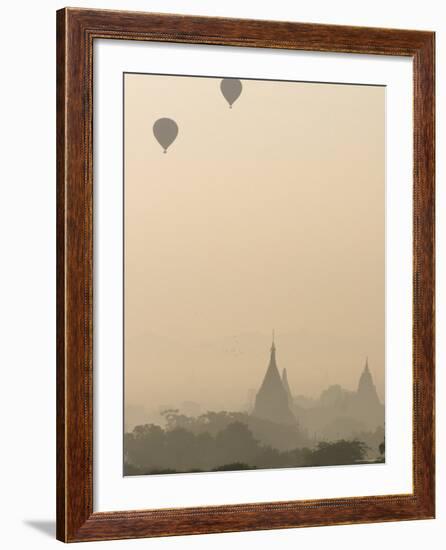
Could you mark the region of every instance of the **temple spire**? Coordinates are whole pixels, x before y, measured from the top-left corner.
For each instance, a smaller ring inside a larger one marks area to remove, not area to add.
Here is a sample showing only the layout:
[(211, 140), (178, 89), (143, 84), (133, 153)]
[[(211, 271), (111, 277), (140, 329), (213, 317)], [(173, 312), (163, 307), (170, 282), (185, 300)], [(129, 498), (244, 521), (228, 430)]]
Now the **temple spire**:
[(276, 356), (275, 335), (273, 330), (270, 360), (262, 383), (256, 397), (254, 409), (252, 414), (254, 416), (282, 424), (293, 424), (295, 420), (294, 416), (289, 406), (289, 401), (287, 392), (284, 387), (278, 369), (276, 361)]
[(287, 376), (287, 371), (285, 367), (282, 372), (282, 383), (287, 394), (288, 400), (288, 404), (292, 411), (293, 402), (293, 399), (290, 388)]
[(274, 330), (273, 328), (272, 335), (272, 340), (270, 360), (270, 365), (272, 365), (277, 368), (276, 365), (276, 354), (275, 356), (276, 351), (275, 340), (275, 335)]
[(369, 399), (373, 401), (379, 401), (376, 389), (369, 366), (368, 361), (368, 357), (367, 355), (364, 368), (359, 380), (358, 389), (358, 395), (362, 396), (363, 399)]

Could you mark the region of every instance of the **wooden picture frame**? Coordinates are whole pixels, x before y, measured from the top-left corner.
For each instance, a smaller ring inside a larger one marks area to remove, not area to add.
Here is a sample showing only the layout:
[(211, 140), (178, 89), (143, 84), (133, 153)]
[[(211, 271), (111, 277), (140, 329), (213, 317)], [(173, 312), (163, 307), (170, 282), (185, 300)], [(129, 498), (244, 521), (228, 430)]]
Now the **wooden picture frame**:
[[(57, 539), (67, 542), (223, 532), (433, 518), (435, 505), (434, 440), (434, 54), (435, 37), (433, 32), (170, 15), (66, 8), (57, 12)], [(195, 508), (101, 512), (93, 511), (93, 233), (93, 41), (103, 39), (170, 42), (313, 51), (405, 56), (413, 60), (414, 133), (413, 238), (413, 493), (409, 494), (203, 507)]]

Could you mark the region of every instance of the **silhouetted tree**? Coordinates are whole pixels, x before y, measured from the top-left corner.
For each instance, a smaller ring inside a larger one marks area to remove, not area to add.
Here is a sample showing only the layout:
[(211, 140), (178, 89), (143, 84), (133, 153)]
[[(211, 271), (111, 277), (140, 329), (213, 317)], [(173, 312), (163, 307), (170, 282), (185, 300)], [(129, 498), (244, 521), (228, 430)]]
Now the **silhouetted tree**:
[(241, 462), (251, 463), (259, 450), (258, 442), (254, 438), (252, 433), (246, 425), (240, 422), (235, 422), (230, 424), (217, 434), (215, 441), (218, 458), (221, 464)]
[[(321, 442), (314, 448), (295, 448), (282, 451), (270, 445), (265, 445), (258, 441), (248, 426), (241, 421), (230, 422), (214, 435), (208, 432), (194, 433), (182, 427), (177, 427), (177, 413), (171, 412), (171, 429), (165, 429), (153, 424), (149, 424), (135, 427), (133, 432), (125, 434), (125, 463), (124, 470), (126, 475), (165, 474), (180, 472), (234, 470), (238, 469), (277, 468), (342, 464), (352, 464), (363, 460), (368, 446), (359, 440), (347, 441)], [(213, 422), (217, 418), (219, 423), (232, 417), (230, 413), (219, 415), (203, 415), (207, 420)]]
[(307, 464), (311, 466), (353, 464), (360, 461), (364, 458), (367, 448), (367, 447), (363, 442), (356, 440), (350, 441), (340, 440), (332, 443), (326, 442), (320, 442), (314, 450), (307, 451), (305, 456)]

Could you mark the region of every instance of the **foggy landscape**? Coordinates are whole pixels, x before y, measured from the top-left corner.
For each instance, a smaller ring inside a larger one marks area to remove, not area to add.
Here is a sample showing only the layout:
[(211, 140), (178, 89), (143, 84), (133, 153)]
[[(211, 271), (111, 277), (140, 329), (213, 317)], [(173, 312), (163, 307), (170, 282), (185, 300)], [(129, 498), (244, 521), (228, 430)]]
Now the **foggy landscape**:
[(124, 473), (130, 475), (384, 462), (385, 314), (385, 87), (377, 86), (139, 74), (124, 74), (124, 327), (125, 426)]
[(124, 475), (165, 474), (172, 473), (314, 466), (384, 462), (385, 457), (384, 428), (384, 406), (379, 399), (367, 358), (361, 372), (358, 368), (357, 388), (349, 390), (337, 384), (330, 385), (314, 398), (294, 394), (289, 383), (287, 370), (278, 371), (276, 344), (272, 342), (269, 362), (258, 390), (248, 389), (245, 406), (237, 410), (204, 409), (199, 402), (185, 401), (176, 406), (161, 407), (150, 415), (143, 407), (126, 409), (125, 458)]

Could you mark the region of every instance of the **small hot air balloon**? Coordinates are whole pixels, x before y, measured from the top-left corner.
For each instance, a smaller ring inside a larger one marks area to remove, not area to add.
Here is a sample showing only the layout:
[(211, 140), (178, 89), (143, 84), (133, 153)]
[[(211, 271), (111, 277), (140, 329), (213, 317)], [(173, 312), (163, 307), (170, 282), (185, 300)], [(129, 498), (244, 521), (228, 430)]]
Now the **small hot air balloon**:
[(164, 150), (164, 153), (166, 153), (169, 146), (173, 143), (176, 138), (178, 134), (178, 126), (175, 121), (169, 118), (160, 118), (154, 123), (153, 128), (153, 132), (155, 137)]
[(222, 80), (220, 85), (221, 91), (224, 97), (228, 103), (230, 108), (232, 108), (232, 104), (237, 100), (241, 93), (242, 89), (242, 84), (240, 80), (231, 78), (227, 78)]

